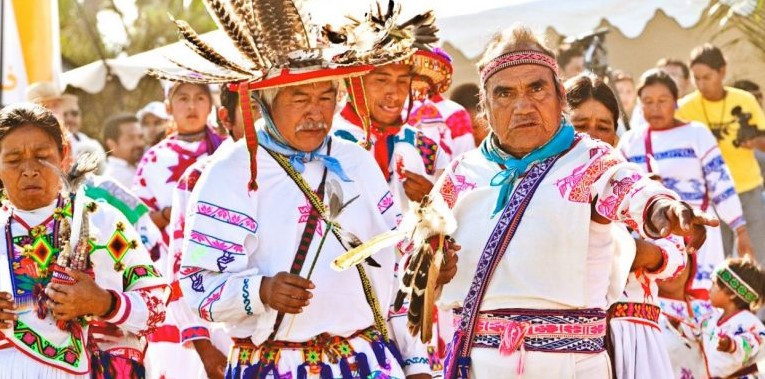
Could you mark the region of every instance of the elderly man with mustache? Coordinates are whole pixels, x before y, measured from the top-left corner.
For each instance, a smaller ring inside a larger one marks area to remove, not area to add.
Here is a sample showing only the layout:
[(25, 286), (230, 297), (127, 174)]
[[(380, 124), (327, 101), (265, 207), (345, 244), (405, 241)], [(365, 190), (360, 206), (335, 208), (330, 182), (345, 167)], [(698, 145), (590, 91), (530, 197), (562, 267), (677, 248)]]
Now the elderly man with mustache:
[(622, 286), (635, 254), (615, 253), (611, 234), (598, 235), (590, 229), (590, 219), (596, 214), (625, 223), (646, 237), (657, 238), (672, 233), (692, 237), (688, 249), (692, 253), (705, 238), (704, 224), (717, 225), (718, 221), (695, 211), (688, 205), (677, 200), (677, 195), (647, 178), (604, 143), (576, 132), (563, 113), (566, 98), (554, 55), (527, 27), (519, 26), (494, 36), (479, 64), (483, 109), (491, 131), (478, 148), (453, 161), (434, 188), (452, 208), (460, 227), (453, 236), (462, 246), (456, 277), (443, 287), (439, 305), (454, 312), (456, 330), (445, 365), (447, 378), (495, 378), (499, 372), (505, 378), (608, 378), (611, 374), (609, 359), (604, 348), (607, 299), (611, 286)]

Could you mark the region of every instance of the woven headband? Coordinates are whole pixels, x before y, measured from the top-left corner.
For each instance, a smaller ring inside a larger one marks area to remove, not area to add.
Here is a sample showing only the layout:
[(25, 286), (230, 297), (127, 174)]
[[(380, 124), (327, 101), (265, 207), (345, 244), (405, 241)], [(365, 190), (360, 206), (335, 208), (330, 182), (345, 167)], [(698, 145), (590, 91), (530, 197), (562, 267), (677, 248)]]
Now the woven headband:
[(716, 275), (734, 294), (747, 303), (750, 304), (758, 300), (759, 296), (755, 291), (734, 272), (727, 267), (723, 267), (716, 270)]
[(488, 79), (496, 73), (508, 67), (529, 64), (541, 65), (550, 68), (557, 76), (558, 72), (558, 67), (555, 58), (542, 52), (530, 50), (512, 52), (501, 55), (489, 62), (480, 72), (482, 86), (485, 86)]

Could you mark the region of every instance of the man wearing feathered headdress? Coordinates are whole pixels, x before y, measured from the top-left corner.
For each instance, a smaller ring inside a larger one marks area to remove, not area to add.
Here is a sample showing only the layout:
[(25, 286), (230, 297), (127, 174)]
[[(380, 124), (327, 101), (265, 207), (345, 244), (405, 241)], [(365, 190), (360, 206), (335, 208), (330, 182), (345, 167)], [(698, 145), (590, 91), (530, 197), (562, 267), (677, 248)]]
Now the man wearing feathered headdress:
[(554, 54), (527, 27), (518, 26), (495, 36), (479, 64), (483, 108), (491, 132), (476, 150), (466, 153), (451, 164), (433, 189), (454, 211), (458, 226), (452, 236), (462, 247), (456, 276), (442, 288), (439, 305), (454, 312), (456, 329), (445, 364), (446, 378), (495, 378), (500, 371), (503, 378), (548, 378), (552, 377), (607, 378), (611, 375), (609, 360), (604, 348), (607, 298), (611, 281), (624, 276), (635, 255), (614, 254), (609, 235), (597, 237), (589, 223), (595, 213), (611, 220), (625, 223), (644, 236), (656, 239), (671, 233), (690, 237), (688, 251), (692, 254), (705, 239), (704, 225), (717, 225), (717, 220), (694, 211), (690, 206), (677, 200), (677, 195), (641, 174), (608, 146), (576, 132), (562, 112), (566, 101)]
[(384, 13), (379, 9), (370, 18), (380, 25), (392, 25), (398, 35), (409, 35), (414, 39), (417, 50), (414, 54), (384, 65), (378, 65), (371, 71), (363, 76), (346, 79), (348, 98), (347, 104), (333, 122), (333, 135), (361, 144), (373, 154), (378, 166), (390, 185), (393, 198), (406, 212), (410, 202), (418, 202), (431, 190), (436, 178), (447, 167), (450, 157), (450, 147), (443, 144), (440, 136), (430, 135), (417, 127), (406, 123), (409, 118), (409, 112), (414, 101), (426, 99), (430, 95), (446, 91), (451, 83), (452, 67), (448, 55), (429, 46), (437, 40), (434, 13), (427, 12), (399, 25), (392, 21), (401, 9), (390, 4)]
[[(180, 287), (187, 302), (202, 319), (224, 323), (234, 340), (226, 374), (228, 378), (276, 377), (289, 376), (300, 378), (430, 377), (425, 347), (410, 337), (403, 322), (388, 321), (387, 312), (396, 284), (393, 271), (398, 257), (392, 249), (342, 274), (330, 269), (330, 262), (345, 250), (381, 232), (395, 228), (398, 209), (391, 199), (383, 176), (367, 168), (375, 164), (371, 156), (355, 144), (328, 136), (336, 103), (337, 79), (365, 74), (374, 65), (405, 57), (412, 52), (410, 36), (390, 36), (389, 27), (374, 29), (345, 28), (346, 43), (333, 43), (307, 22), (292, 1), (207, 1), (209, 10), (240, 53), (238, 59), (223, 56), (202, 41), (185, 23), (179, 25), (186, 44), (209, 63), (193, 75), (153, 72), (158, 77), (185, 82), (227, 83), (238, 92), (246, 138), (217, 153), (199, 178), (189, 199), (182, 252)], [(253, 106), (259, 106), (263, 117), (256, 124), (253, 120)]]

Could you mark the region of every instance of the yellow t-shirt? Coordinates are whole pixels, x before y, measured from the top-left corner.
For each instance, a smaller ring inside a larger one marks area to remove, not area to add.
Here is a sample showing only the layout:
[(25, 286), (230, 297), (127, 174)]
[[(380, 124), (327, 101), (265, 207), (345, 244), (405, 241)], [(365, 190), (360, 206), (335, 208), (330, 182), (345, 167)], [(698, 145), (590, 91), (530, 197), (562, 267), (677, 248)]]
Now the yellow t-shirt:
[(740, 126), (740, 119), (732, 113), (735, 107), (740, 107), (743, 117), (750, 117), (748, 121), (749, 125), (756, 125), (759, 130), (765, 130), (765, 116), (754, 96), (745, 91), (725, 86), (726, 95), (723, 100), (713, 102), (704, 99), (698, 90), (680, 99), (676, 116), (679, 120), (700, 122), (708, 126), (717, 139), (724, 160), (730, 169), (736, 190), (739, 194), (749, 191), (764, 183), (753, 149), (734, 146)]

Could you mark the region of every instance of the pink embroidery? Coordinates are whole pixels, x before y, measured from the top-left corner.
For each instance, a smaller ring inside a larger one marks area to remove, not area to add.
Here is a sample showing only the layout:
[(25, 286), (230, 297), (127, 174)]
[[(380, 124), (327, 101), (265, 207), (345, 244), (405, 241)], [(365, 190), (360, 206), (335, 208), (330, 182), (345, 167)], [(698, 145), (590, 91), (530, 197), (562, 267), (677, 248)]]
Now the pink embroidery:
[[(305, 201), (306, 201), (305, 205), (297, 207), (300, 215), (298, 222), (300, 224), (307, 223), (311, 212), (313, 208), (308, 199), (306, 197)], [(323, 232), (322, 223), (318, 221), (317, 226), (317, 232), (319, 236), (323, 236)]]
[(210, 247), (225, 252), (231, 252), (241, 254), (243, 254), (244, 250), (242, 245), (235, 243), (219, 239), (196, 231), (191, 231), (191, 240), (202, 245)]
[(458, 110), (447, 118), (446, 122), (451, 132), (453, 138), (457, 138), (464, 135), (468, 134), (472, 134), (473, 130), (472, 120), (471, 122), (470, 116), (467, 111), (463, 110)]
[(448, 175), (448, 174), (441, 189), (442, 196), (450, 208), (453, 208), (461, 193), (476, 188), (476, 183), (467, 181), (466, 176), (456, 174)]
[(200, 316), (203, 320), (214, 321), (212, 318), (212, 307), (214, 302), (220, 300), (223, 291), (225, 287), (225, 282), (209, 295), (200, 306), (199, 310)]
[(383, 214), (389, 209), (393, 206), (393, 197), (391, 193), (392, 192), (387, 192), (378, 202), (377, 207), (378, 211), (382, 214)]
[(641, 177), (635, 173), (630, 176), (618, 180), (612, 179), (609, 182), (611, 187), (610, 192), (614, 193), (604, 198), (599, 199), (597, 207), (598, 213), (612, 220), (616, 220), (618, 206), (623, 203), (624, 199), (629, 193), (631, 189), (637, 181), (639, 181)]
[(591, 164), (588, 165), (583, 173), (578, 172), (583, 168), (581, 166), (576, 168), (570, 176), (563, 179), (560, 183), (556, 182), (563, 195), (568, 187), (571, 186), (571, 190), (568, 199), (573, 202), (586, 203), (591, 201), (591, 196), (590, 189), (593, 183), (599, 179), (605, 171), (621, 162), (622, 161), (605, 146), (599, 146), (589, 150)]
[(210, 203), (202, 202), (197, 203), (197, 214), (203, 215), (225, 223), (244, 228), (252, 233), (256, 233), (259, 224), (252, 218), (242, 213), (228, 209)]

